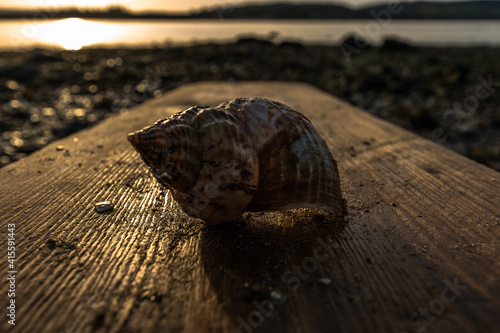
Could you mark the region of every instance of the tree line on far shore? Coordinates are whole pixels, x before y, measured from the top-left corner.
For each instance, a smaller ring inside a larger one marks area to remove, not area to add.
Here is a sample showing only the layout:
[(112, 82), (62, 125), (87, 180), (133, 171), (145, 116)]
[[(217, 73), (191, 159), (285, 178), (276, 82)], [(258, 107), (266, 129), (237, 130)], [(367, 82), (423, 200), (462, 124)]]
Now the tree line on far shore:
[[(353, 9), (343, 6), (328, 4), (288, 4), (282, 3), (259, 5), (243, 5), (239, 6), (227, 3), (184, 13), (166, 12), (133, 12), (121, 6), (114, 6), (101, 9), (86, 9), (68, 8), (57, 10), (50, 8), (35, 10), (9, 10), (5, 9), (0, 11), (0, 19), (19, 19), (34, 18), (38, 19), (49, 18), (56, 19), (73, 17), (99, 19), (338, 19), (372, 19), (374, 14), (386, 9), (387, 5), (382, 5)], [(392, 19), (434, 19), (438, 20), (455, 19), (500, 19), (500, 1), (475, 1), (445, 2), (428, 2), (419, 1), (415, 2), (401, 2), (399, 5), (401, 9)]]

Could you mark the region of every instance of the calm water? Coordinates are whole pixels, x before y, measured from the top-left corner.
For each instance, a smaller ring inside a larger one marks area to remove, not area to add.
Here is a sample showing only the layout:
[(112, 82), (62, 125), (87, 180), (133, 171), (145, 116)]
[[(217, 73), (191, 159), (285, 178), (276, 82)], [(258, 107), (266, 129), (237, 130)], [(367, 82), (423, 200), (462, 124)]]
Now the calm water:
[(236, 40), (240, 36), (251, 36), (265, 37), (274, 36), (276, 41), (287, 40), (294, 40), (307, 43), (337, 44), (349, 34), (356, 33), (364, 36), (373, 43), (378, 44), (387, 36), (397, 36), (415, 45), (464, 46), (476, 46), (481, 45), (500, 46), (500, 21), (400, 21), (394, 20), (384, 27), (374, 21), (238, 21), (231, 20), (219, 21), (125, 21), (84, 20), (72, 18), (63, 20), (45, 21), (27, 21), (14, 20), (0, 21), (0, 49), (8, 49), (31, 48), (37, 46), (63, 47), (69, 49), (78, 49), (84, 46), (106, 46), (110, 47), (118, 45), (131, 46), (161, 44), (168, 42), (176, 44), (197, 43), (210, 41), (223, 42)]

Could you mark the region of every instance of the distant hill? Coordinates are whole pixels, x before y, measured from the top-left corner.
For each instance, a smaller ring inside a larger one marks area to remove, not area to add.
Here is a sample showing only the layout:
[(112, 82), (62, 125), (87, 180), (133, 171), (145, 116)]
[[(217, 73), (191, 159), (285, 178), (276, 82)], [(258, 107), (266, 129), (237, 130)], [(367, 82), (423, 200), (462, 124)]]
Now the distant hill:
[[(441, 2), (424, 2), (419, 1), (408, 3), (401, 3), (402, 12), (392, 17), (396, 19), (437, 19), (441, 20), (446, 19), (500, 19), (500, 1), (474, 1), (452, 2), (445, 3)], [(362, 16), (369, 16), (371, 11), (377, 12), (387, 8), (387, 6), (380, 5), (369, 8), (357, 9), (356, 13)]]
[[(337, 19), (374, 19), (377, 14), (388, 9), (386, 5), (371, 6), (354, 10), (347, 7), (330, 4), (297, 4), (281, 3), (257, 5), (246, 5), (236, 6), (226, 3), (210, 8), (183, 14), (162, 12), (133, 13), (122, 7), (113, 7), (102, 10), (87, 10), (67, 9), (56, 12), (52, 10), (24, 11), (0, 10), (0, 19), (16, 19), (32, 17), (36, 19), (53, 18), (67, 18), (71, 17), (109, 19)], [(482, 1), (438, 2), (416, 1), (418, 2), (400, 3), (397, 13), (391, 15), (391, 19), (434, 19), (438, 20), (453, 19), (500, 19), (500, 1)]]
[[(325, 4), (291, 4), (277, 3), (279, 4), (261, 5), (250, 5), (238, 7), (224, 6), (194, 13), (190, 17), (199, 18), (251, 19), (259, 19), (263, 18), (272, 19), (374, 19), (373, 12), (378, 13), (382, 10), (387, 11), (388, 7), (387, 4), (362, 8), (354, 10), (344, 6)], [(399, 13), (390, 16), (395, 19), (500, 19), (500, 1), (476, 1), (454, 2), (426, 2), (418, 1), (406, 3), (402, 1), (398, 7)]]

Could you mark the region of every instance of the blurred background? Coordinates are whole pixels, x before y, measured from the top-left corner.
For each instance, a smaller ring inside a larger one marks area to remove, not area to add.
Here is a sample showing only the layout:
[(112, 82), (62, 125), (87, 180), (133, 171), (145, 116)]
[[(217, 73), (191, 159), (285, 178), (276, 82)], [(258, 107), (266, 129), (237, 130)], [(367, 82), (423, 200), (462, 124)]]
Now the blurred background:
[(183, 1), (137, 0), (115, 1), (51, 0), (5, 0), (0, 3), (0, 167), (22, 158), (55, 140), (97, 123), (111, 114), (121, 113), (146, 100), (157, 97), (182, 84), (204, 80), (234, 81), (259, 80), (304, 81), (376, 115), (430, 139), (494, 169), (500, 170), (500, 9), (500, 1), (336, 1), (332, 0), (294, 1), (187, 0)]

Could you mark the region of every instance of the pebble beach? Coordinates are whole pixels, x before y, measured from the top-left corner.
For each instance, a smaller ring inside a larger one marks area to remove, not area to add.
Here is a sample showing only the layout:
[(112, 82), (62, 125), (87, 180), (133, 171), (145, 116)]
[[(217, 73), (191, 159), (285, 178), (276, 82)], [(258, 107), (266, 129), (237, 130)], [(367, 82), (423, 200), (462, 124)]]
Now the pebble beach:
[(251, 81), (258, 80), (307, 82), (368, 112), (441, 144), (500, 172), (500, 61), (500, 48), (418, 48), (394, 41), (387, 41), (380, 47), (349, 48), (349, 40), (342, 46), (309, 45), (287, 42), (277, 44), (270, 41), (248, 38), (226, 44), (205, 44), (186, 46), (170, 46), (136, 49), (104, 49), (88, 48), (75, 51), (41, 49), (0, 52), (0, 167), (14, 162), (54, 141), (100, 122), (109, 115), (124, 112), (149, 99), (161, 96), (170, 90), (187, 83), (199, 81)]

